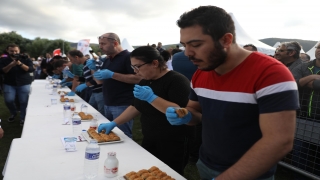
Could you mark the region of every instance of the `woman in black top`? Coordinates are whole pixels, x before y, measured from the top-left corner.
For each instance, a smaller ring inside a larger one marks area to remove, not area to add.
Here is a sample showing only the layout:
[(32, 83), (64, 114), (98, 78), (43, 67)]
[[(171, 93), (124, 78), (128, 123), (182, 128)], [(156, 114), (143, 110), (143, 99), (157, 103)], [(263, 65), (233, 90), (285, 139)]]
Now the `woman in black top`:
[(116, 126), (126, 122), (141, 114), (141, 118), (140, 118), (143, 136), (142, 147), (144, 148), (177, 172), (183, 174), (184, 168), (187, 162), (187, 146), (186, 125), (174, 126), (170, 125), (166, 118), (165, 114), (167, 107), (171, 106), (175, 107), (185, 107), (188, 102), (188, 97), (190, 90), (190, 82), (186, 77), (179, 73), (167, 69), (166, 63), (157, 50), (149, 46), (144, 46), (138, 48), (131, 52), (131, 65), (137, 75), (143, 77), (139, 84), (135, 86), (133, 91), (135, 98), (133, 104), (126, 109), (120, 116), (110, 123), (100, 124), (98, 131), (105, 130), (107, 134)]

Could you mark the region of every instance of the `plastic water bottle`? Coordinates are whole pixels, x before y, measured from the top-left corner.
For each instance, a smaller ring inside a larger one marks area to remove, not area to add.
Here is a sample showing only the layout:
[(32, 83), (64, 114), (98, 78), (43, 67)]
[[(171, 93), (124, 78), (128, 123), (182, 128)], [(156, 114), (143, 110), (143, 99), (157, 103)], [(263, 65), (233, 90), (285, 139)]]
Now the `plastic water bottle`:
[(102, 60), (101, 62), (98, 58), (95, 62), (95, 65), (98, 72), (101, 68), (102, 62)]
[(73, 134), (76, 135), (81, 135), (82, 131), (81, 118), (78, 114), (79, 113), (75, 112), (72, 118)]
[(63, 106), (63, 110), (64, 110), (63, 114), (64, 114), (63, 120), (63, 124), (67, 124), (67, 123), (71, 122), (71, 106), (68, 100), (66, 100)]
[(63, 70), (63, 78), (66, 79), (68, 78), (68, 74), (65, 72), (69, 70), (69, 67), (67, 65)]
[(100, 148), (96, 140), (90, 140), (90, 144), (87, 145), (85, 153), (84, 168), (84, 175), (86, 179), (91, 179), (95, 178), (98, 174), (99, 164)]
[(104, 173), (105, 177), (114, 177), (118, 175), (118, 170), (119, 162), (117, 158), (116, 157), (116, 152), (110, 152), (108, 153), (108, 157), (105, 161), (104, 166)]
[(52, 95), (57, 95), (58, 87), (59, 86), (55, 83), (53, 84)]

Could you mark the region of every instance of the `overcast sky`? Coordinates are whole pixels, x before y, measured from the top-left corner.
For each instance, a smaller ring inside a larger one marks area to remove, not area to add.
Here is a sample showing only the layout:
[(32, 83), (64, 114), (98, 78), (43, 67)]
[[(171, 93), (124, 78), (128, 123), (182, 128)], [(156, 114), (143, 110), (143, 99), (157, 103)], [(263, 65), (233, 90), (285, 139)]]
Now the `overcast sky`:
[(108, 32), (114, 32), (118, 34), (121, 40), (126, 37), (131, 45), (143, 45), (161, 42), (164, 44), (170, 44), (179, 42), (179, 29), (176, 25), (176, 21), (183, 12), (188, 11), (201, 5), (213, 5), (218, 6), (224, 9), (228, 12), (232, 12), (245, 31), (254, 38), (259, 39), (275, 37), (280, 38), (292, 38), (319, 41), (320, 37), (319, 29), (320, 25), (317, 1), (309, 0), (224, 0), (217, 1), (213, 0), (114, 0), (9, 0), (1, 0), (0, 9), (0, 32), (4, 32), (15, 31), (25, 37), (31, 39), (38, 37), (52, 39), (62, 39), (73, 42), (77, 42), (81, 39), (90, 39), (92, 43), (98, 43), (97, 37), (102, 34)]

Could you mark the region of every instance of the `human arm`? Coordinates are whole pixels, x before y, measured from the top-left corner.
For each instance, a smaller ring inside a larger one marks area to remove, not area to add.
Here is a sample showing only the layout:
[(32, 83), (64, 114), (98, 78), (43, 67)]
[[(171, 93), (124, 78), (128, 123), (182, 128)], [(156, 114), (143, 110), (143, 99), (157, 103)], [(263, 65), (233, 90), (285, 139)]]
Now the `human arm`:
[(135, 74), (124, 74), (113, 72), (107, 69), (102, 69), (104, 70), (97, 71), (93, 74), (94, 78), (98, 80), (108, 79), (111, 78), (116, 80), (122, 82), (130, 84), (136, 84), (140, 82), (142, 78), (142, 77), (134, 75)]
[(2, 70), (3, 73), (8, 73), (11, 69), (11, 68), (16, 66), (17, 65), (17, 61), (14, 60), (6, 66), (3, 67)]
[(260, 114), (259, 119), (260, 128), (262, 133), (262, 138), (257, 141), (236, 163), (217, 177), (216, 176), (215, 180), (234, 180), (232, 179), (240, 180), (255, 179), (267, 171), (280, 160), (289, 152), (290, 152), (293, 146), (294, 134), (295, 130), (296, 112), (295, 110), (284, 111), (271, 113)]
[(3, 129), (2, 129), (0, 125), (0, 139), (3, 137), (4, 133)]
[(98, 130), (100, 132), (102, 131), (100, 130), (105, 130), (107, 135), (116, 125), (120, 125), (125, 123), (129, 121), (140, 114), (140, 112), (133, 106), (129, 106), (126, 110), (121, 113), (118, 117), (111, 122), (109, 123), (104, 123), (99, 125)]
[(303, 77), (299, 79), (298, 84), (300, 87), (304, 87), (305, 86), (309, 83), (313, 81), (318, 79), (319, 81), (320, 79), (320, 75), (314, 74), (312, 75), (308, 75), (310, 76)]

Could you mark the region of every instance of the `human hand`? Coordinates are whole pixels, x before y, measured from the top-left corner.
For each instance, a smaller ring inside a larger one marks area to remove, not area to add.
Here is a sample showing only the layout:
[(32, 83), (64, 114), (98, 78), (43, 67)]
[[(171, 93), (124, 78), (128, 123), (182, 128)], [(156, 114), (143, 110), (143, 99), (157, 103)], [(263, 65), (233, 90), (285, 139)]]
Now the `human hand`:
[(78, 85), (75, 90), (76, 92), (80, 92), (84, 90), (87, 86), (86, 83), (85, 83)]
[(95, 60), (91, 59), (87, 60), (86, 64), (89, 69), (92, 70), (96, 70)]
[(72, 82), (66, 82), (61, 84), (62, 87), (67, 86), (72, 86)]
[(166, 110), (166, 115), (167, 119), (171, 125), (178, 125), (187, 124), (192, 119), (192, 115), (188, 110), (188, 114), (181, 118), (178, 117), (178, 115), (175, 110), (175, 107), (168, 107)]
[(64, 80), (61, 80), (60, 84), (62, 85), (62, 84), (66, 82), (67, 79), (62, 79)]
[(113, 128), (117, 126), (117, 124), (113, 121), (109, 122), (111, 123), (103, 123), (98, 126), (98, 130), (99, 134), (102, 130), (105, 130), (105, 133), (108, 134), (110, 133), (112, 129), (115, 129)]
[(112, 77), (114, 74), (115, 73), (107, 69), (102, 69), (104, 70), (97, 71), (93, 74), (94, 78), (97, 78), (95, 79), (100, 80), (112, 78)]
[(51, 77), (54, 79), (59, 79), (60, 75), (55, 74)]
[(152, 103), (158, 96), (155, 95), (153, 91), (149, 86), (145, 86), (135, 85), (133, 93), (136, 98), (142, 100), (149, 102), (147, 103)]
[(75, 96), (75, 92), (71, 91), (69, 92), (68, 92), (66, 96)]
[(69, 70), (65, 71), (65, 73), (69, 76), (67, 77), (73, 78), (74, 77), (74, 73), (73, 75)]

